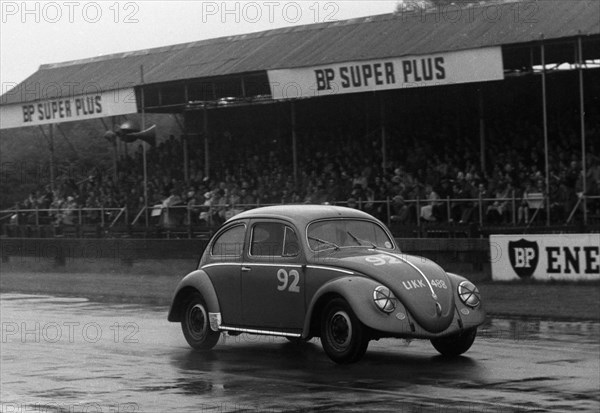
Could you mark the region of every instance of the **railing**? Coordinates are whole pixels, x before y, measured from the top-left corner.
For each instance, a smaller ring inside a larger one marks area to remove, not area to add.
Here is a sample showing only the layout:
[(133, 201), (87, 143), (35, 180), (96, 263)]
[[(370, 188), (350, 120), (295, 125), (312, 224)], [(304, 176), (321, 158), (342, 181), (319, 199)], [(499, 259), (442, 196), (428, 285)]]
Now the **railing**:
[[(127, 208), (95, 208), (29, 209), (12, 208), (0, 211), (0, 223), (4, 224), (37, 226), (44, 225), (68, 228), (74, 226), (95, 225), (109, 233), (119, 223), (113, 232), (123, 232), (141, 234), (145, 237), (185, 237), (190, 238), (209, 234), (227, 219), (242, 211), (275, 204), (250, 204), (188, 205), (181, 204), (167, 207), (159, 204), (148, 207), (148, 226), (145, 217), (146, 208), (142, 207), (130, 222)], [(480, 228), (486, 225), (499, 225), (510, 228), (528, 230), (541, 212), (548, 213), (546, 200), (542, 195), (531, 198), (516, 197), (513, 191), (512, 197), (500, 198), (449, 198), (433, 200), (417, 199), (407, 199), (398, 204), (391, 198), (384, 200), (358, 200), (351, 206), (347, 201), (334, 203), (338, 205), (354, 207), (365, 211), (379, 218), (394, 231), (403, 228), (416, 228), (417, 237), (422, 235), (424, 229), (429, 230), (436, 225), (440, 227), (466, 228), (474, 224)], [(584, 200), (600, 201), (600, 196), (581, 196), (566, 220), (553, 220), (556, 226), (569, 225), (578, 210), (582, 208)], [(502, 203), (504, 207), (503, 214), (494, 214), (498, 221), (490, 222), (489, 207), (495, 208)], [(436, 220), (427, 221), (424, 207), (432, 207), (430, 212)], [(520, 222), (518, 215), (519, 209), (528, 211), (520, 218), (529, 218)], [(591, 217), (600, 223), (600, 216)], [(398, 211), (406, 211), (404, 215), (397, 215)]]
[[(586, 208), (588, 204), (587, 205), (588, 200), (599, 200), (600, 202), (600, 196), (592, 196), (581, 194), (579, 194), (578, 199), (576, 204), (571, 211), (566, 221), (566, 224), (569, 224), (577, 211), (581, 208)], [(587, 224), (587, 218), (588, 220), (587, 214), (584, 214), (584, 224), (588, 225)]]
[[(455, 223), (476, 223), (483, 225), (488, 222), (489, 207), (497, 208), (501, 203), (506, 211), (501, 215), (502, 223), (515, 226), (520, 224), (518, 217), (519, 209), (527, 210), (523, 218), (523, 225), (530, 225), (537, 217), (539, 213), (546, 210), (546, 198), (541, 194), (536, 194), (532, 197), (516, 197), (514, 193), (511, 197), (498, 198), (494, 197), (462, 198), (449, 198), (432, 200), (422, 199), (416, 199), (402, 200), (405, 205), (414, 207), (409, 219), (416, 225), (422, 225), (428, 221), (422, 217), (422, 207), (435, 205), (437, 214), (436, 218), (433, 222), (450, 224)], [(194, 224), (201, 224), (209, 226), (217, 226), (227, 219), (242, 211), (263, 206), (280, 205), (280, 204), (266, 204), (254, 203), (252, 204), (224, 204), (215, 206), (199, 205), (182, 205), (170, 206), (156, 205), (148, 207), (151, 225), (161, 225), (167, 227)], [(354, 206), (350, 205), (347, 201), (335, 202), (335, 205), (350, 206), (370, 213), (381, 219), (389, 226), (394, 222), (394, 214), (393, 199), (389, 198), (385, 200), (357, 200)], [(465, 208), (477, 213), (468, 216), (468, 221), (463, 222), (459, 219), (454, 219), (457, 211), (461, 211)], [(131, 225), (142, 223), (145, 210), (142, 206)], [(600, 199), (598, 196), (588, 196), (587, 199)]]
[(40, 225), (44, 224), (53, 225), (99, 225), (110, 228), (122, 218), (126, 224), (128, 220), (127, 207), (117, 208), (77, 208), (23, 209), (15, 207), (7, 210), (0, 210), (0, 222), (16, 225)]
[[(218, 226), (226, 220), (245, 210), (251, 209), (262, 206), (276, 205), (274, 204), (224, 204), (216, 206), (198, 205), (185, 205), (165, 206), (158, 204), (159, 205), (148, 206), (149, 226), (157, 225), (165, 228), (176, 227), (183, 225), (202, 225), (210, 227)], [(144, 225), (146, 207), (142, 207), (138, 212), (130, 225)]]

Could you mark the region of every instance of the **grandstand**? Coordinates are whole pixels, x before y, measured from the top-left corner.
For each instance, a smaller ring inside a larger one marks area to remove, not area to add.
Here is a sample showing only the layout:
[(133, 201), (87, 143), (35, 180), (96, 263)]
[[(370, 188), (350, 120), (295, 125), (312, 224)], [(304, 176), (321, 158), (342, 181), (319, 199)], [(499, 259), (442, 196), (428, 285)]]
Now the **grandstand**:
[[(474, 5), (456, 21), (438, 18), (435, 10), (407, 15), (394, 14), (275, 30), (43, 66), (21, 84), (2, 96), (3, 128), (23, 127), (24, 108), (85, 96), (85, 85), (94, 84), (102, 94), (121, 94), (133, 89), (136, 114), (103, 112), (91, 117), (136, 120), (143, 130), (147, 113), (175, 114), (180, 123), (181, 136), (160, 136), (154, 147), (140, 141), (117, 144), (120, 149), (113, 172), (96, 170), (82, 183), (57, 174), (15, 207), (1, 211), (3, 237), (105, 236), (160, 237), (203, 237), (236, 212), (256, 206), (285, 203), (327, 203), (360, 208), (385, 221), (399, 237), (479, 237), (494, 232), (600, 231), (600, 5), (594, 1), (567, 2), (550, 0), (542, 2), (510, 2), (495, 4), (497, 16), (490, 20), (484, 5)], [(515, 9), (530, 10), (535, 3), (535, 15), (515, 17)], [(36, 126), (50, 128), (57, 121), (50, 116)], [(316, 83), (303, 83), (307, 73), (316, 73)], [(395, 64), (399, 71), (386, 77), (387, 64)], [(34, 85), (53, 94), (36, 95)], [(16, 109), (20, 116), (4, 118)], [(66, 88), (43, 88), (52, 83)]]

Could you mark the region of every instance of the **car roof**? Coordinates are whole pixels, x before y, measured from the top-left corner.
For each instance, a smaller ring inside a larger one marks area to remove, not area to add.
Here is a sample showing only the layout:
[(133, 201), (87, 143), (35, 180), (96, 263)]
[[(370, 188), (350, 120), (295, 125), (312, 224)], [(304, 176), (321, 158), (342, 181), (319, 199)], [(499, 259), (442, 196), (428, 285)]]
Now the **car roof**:
[(285, 219), (293, 222), (302, 227), (315, 220), (320, 219), (343, 218), (353, 218), (375, 220), (372, 216), (362, 211), (356, 209), (344, 207), (328, 205), (314, 205), (297, 204), (293, 205), (281, 205), (255, 208), (251, 210), (245, 211), (231, 218), (228, 222), (243, 219), (266, 218), (274, 218)]

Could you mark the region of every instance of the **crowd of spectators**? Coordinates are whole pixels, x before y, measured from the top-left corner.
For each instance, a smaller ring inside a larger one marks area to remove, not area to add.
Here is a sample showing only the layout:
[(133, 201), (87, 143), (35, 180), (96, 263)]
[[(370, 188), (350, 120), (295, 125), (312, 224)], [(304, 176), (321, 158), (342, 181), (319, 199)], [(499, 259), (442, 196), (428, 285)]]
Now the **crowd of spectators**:
[[(380, 135), (376, 133), (365, 138), (351, 128), (303, 131), (299, 134), (297, 180), (294, 179), (291, 144), (287, 139), (259, 132), (223, 132), (210, 136), (215, 143), (211, 148), (210, 175), (205, 175), (204, 141), (200, 138), (188, 141), (189, 167), (185, 180), (182, 139), (171, 136), (147, 150), (149, 215), (152, 222), (170, 226), (192, 223), (217, 225), (239, 211), (260, 205), (289, 203), (336, 204), (359, 208), (393, 224), (414, 224), (418, 222), (447, 222), (528, 225), (534, 218), (543, 223), (549, 204), (552, 223), (564, 224), (577, 203), (583, 188), (580, 141), (576, 130), (558, 125), (553, 129), (549, 162), (550, 193), (546, 193), (544, 148), (539, 127), (530, 122), (516, 121), (509, 129), (490, 125), (485, 151), (486, 169), (482, 170), (478, 140), (449, 136), (440, 125), (431, 124), (408, 136), (390, 129), (386, 148), (387, 160), (384, 165)], [(48, 186), (30, 195), (19, 207), (34, 209), (50, 209), (49, 219), (55, 223), (74, 223), (79, 206), (87, 209), (84, 217), (87, 222), (100, 222), (102, 212), (100, 208), (126, 208), (130, 223), (144, 205), (143, 150), (139, 142), (129, 146), (129, 153), (120, 157), (116, 180), (111, 172), (94, 170), (84, 180), (59, 179), (53, 192)], [(600, 195), (599, 122), (589, 122), (586, 172), (588, 195)], [(591, 214), (600, 214), (599, 202), (588, 203)]]

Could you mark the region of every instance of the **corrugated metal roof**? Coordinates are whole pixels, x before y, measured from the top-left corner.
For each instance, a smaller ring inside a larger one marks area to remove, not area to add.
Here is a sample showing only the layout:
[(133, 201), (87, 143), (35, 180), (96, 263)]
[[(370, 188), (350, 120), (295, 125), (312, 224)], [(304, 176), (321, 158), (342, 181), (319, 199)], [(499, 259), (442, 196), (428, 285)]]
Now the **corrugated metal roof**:
[[(309, 66), (338, 62), (394, 57), (531, 42), (543, 39), (556, 39), (580, 35), (587, 36), (600, 34), (600, 0), (567, 1), (563, 0), (527, 0), (457, 8), (447, 8), (444, 15), (438, 8), (426, 14), (419, 11), (381, 15), (329, 23), (324, 23), (278, 29), (236, 36), (218, 38), (158, 48), (116, 54), (69, 62), (41, 65), (39, 70), (15, 88), (2, 96), (2, 105), (52, 97), (57, 85), (62, 87), (62, 96), (97, 89), (105, 90), (140, 85), (140, 65), (144, 67), (146, 83), (157, 83), (187, 79), (227, 75), (275, 69)], [(32, 90), (47, 91), (45, 96), (36, 95)]]

